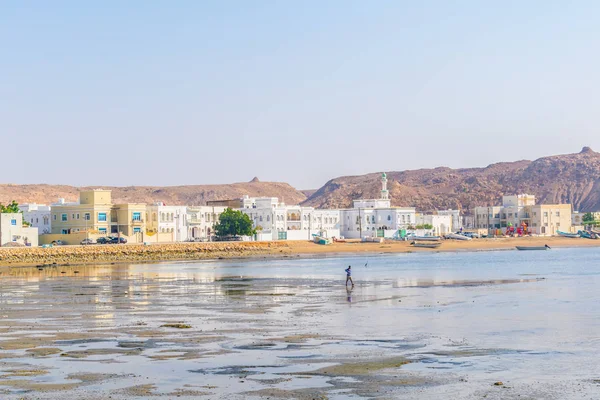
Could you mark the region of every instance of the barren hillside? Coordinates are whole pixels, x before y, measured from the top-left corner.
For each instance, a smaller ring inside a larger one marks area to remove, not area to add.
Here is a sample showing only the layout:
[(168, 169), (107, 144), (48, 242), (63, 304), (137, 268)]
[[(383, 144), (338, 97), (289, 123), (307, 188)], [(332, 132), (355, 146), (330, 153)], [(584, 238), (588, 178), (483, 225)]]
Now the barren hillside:
[[(392, 204), (398, 206), (416, 206), (419, 210), (430, 211), (435, 209), (460, 208), (467, 211), (476, 206), (498, 204), (503, 194), (530, 193), (538, 197), (539, 202), (548, 203), (563, 202), (572, 203), (575, 209), (583, 211), (600, 210), (600, 154), (585, 147), (580, 153), (546, 157), (533, 161), (519, 161), (493, 164), (484, 168), (452, 169), (446, 167), (387, 173)], [(331, 180), (307, 199), (304, 204), (319, 207), (350, 207), (352, 199), (379, 197), (380, 186), (379, 182), (380, 172), (366, 175), (341, 177)]]

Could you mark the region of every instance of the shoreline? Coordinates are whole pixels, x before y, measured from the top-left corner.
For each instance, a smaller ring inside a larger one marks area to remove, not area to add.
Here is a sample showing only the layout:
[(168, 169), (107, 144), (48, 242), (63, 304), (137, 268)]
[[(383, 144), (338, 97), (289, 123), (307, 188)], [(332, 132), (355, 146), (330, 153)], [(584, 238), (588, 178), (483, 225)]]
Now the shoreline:
[(546, 244), (552, 248), (579, 247), (600, 247), (600, 240), (594, 240), (579, 238), (549, 237), (525, 237), (521, 238), (500, 238), (476, 239), (469, 241), (444, 240), (441, 247), (435, 249), (413, 248), (408, 241), (386, 241), (382, 243), (338, 242), (328, 245), (318, 245), (308, 241), (250, 242), (176, 243), (145, 245), (71, 246), (44, 248), (0, 248), (0, 267), (17, 267), (129, 263), (133, 262), (142, 263), (148, 262), (179, 261), (266, 258), (270, 259), (298, 257), (340, 256), (354, 254), (388, 254), (399, 253), (483, 251), (514, 250), (516, 245), (533, 246), (542, 246)]

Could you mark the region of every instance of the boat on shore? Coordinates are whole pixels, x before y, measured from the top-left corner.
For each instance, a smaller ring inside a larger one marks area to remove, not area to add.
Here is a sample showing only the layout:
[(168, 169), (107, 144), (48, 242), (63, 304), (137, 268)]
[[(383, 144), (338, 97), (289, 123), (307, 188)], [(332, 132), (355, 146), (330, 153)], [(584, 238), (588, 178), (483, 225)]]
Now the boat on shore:
[(551, 248), (547, 245), (543, 245), (545, 246), (516, 246), (517, 250), (523, 250), (521, 251), (530, 250), (548, 250)]
[(446, 235), (447, 240), (448, 239), (461, 240), (471, 240), (473, 239), (469, 237), (461, 234), (455, 233), (450, 233)]
[(557, 231), (557, 234), (562, 237), (571, 238), (577, 238), (581, 237), (579, 233), (571, 233), (559, 231)]
[(415, 241), (440, 241), (442, 237), (438, 236), (413, 236), (409, 238)]
[(418, 242), (414, 241), (411, 243), (412, 247), (423, 248), (428, 248), (433, 249), (437, 248), (441, 246), (441, 243), (439, 242)]

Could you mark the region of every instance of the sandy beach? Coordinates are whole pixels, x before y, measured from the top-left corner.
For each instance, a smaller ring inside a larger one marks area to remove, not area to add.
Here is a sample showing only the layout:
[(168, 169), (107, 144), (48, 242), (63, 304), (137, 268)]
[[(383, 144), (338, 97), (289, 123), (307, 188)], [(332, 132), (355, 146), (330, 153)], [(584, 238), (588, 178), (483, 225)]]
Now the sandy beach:
[(542, 246), (547, 245), (552, 248), (577, 247), (600, 247), (600, 240), (594, 240), (578, 238), (550, 237), (524, 237), (520, 238), (500, 238), (476, 239), (468, 241), (444, 240), (440, 248), (434, 249), (413, 248), (408, 241), (386, 241), (382, 243), (362, 243), (358, 241), (351, 241), (343, 243), (337, 242), (330, 245), (318, 245), (309, 241), (245, 242), (181, 243), (145, 245), (69, 246), (61, 246), (49, 248), (0, 248), (0, 266), (16, 266), (82, 264), (123, 262), (148, 262), (178, 260), (228, 259), (254, 257), (325, 256), (339, 254), (360, 254), (428, 252), (469, 251), (509, 250), (519, 246)]

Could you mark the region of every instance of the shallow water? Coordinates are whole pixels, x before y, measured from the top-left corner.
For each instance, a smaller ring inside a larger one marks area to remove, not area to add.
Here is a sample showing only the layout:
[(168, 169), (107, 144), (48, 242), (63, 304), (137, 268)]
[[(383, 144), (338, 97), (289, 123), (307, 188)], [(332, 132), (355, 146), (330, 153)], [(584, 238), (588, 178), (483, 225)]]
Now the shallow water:
[[(64, 398), (65, 393), (90, 398), (133, 398), (159, 394), (166, 397), (281, 398), (434, 398), (451, 395), (457, 398), (600, 398), (599, 249), (557, 249), (542, 252), (520, 252), (514, 251), (433, 253), (243, 261), (195, 262), (1, 269), (0, 307), (0, 393), (3, 398)], [(344, 289), (344, 269), (351, 264), (356, 287), (351, 291)], [(188, 324), (188, 329), (166, 328), (161, 324)], [(34, 354), (35, 349), (52, 349), (51, 354)]]

